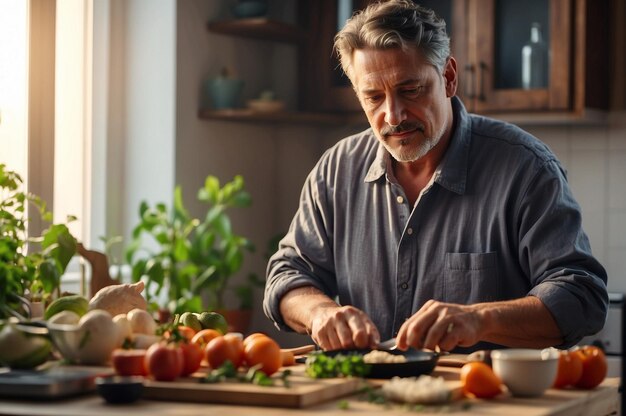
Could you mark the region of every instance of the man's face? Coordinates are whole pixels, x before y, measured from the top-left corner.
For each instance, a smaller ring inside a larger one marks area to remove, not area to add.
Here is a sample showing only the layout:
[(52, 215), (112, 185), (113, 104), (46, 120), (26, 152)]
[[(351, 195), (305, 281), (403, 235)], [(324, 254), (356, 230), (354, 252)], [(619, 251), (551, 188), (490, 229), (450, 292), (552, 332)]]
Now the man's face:
[(421, 53), (414, 50), (391, 49), (385, 50), (361, 49), (354, 52), (352, 62), (351, 78), (358, 97), (373, 130), (380, 141), (397, 161), (410, 162), (420, 159), (439, 143), (442, 137), (448, 137), (452, 124), (452, 118), (450, 98), (456, 91), (456, 64), (453, 58), (449, 59), (442, 75), (436, 67), (426, 62)]

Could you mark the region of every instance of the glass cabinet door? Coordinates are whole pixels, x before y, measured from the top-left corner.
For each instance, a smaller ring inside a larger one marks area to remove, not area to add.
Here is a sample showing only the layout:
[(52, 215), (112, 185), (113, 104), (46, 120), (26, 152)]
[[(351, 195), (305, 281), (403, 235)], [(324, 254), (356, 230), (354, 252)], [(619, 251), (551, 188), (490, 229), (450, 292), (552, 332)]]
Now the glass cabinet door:
[(487, 112), (514, 110), (553, 110), (566, 109), (569, 104), (569, 65), (571, 53), (569, 37), (570, 29), (570, 0), (474, 0), (470, 6), (469, 14), (470, 22), (469, 37), (474, 44), (470, 51), (469, 63), (465, 68), (464, 78), (470, 86), (465, 95), (466, 103), (472, 111)]

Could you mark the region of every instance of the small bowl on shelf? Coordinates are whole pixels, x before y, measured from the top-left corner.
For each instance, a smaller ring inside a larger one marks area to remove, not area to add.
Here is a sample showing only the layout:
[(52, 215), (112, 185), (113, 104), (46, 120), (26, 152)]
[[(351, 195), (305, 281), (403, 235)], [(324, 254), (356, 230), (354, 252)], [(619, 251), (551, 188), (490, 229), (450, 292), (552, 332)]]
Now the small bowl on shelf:
[(115, 404), (128, 404), (137, 401), (143, 393), (144, 387), (144, 378), (140, 376), (109, 376), (105, 377), (96, 377), (95, 382), (97, 391), (108, 403)]
[(283, 101), (275, 100), (252, 99), (254, 100), (248, 100), (247, 105), (253, 112), (264, 113), (271, 113), (280, 112), (284, 110), (285, 106)]
[(507, 387), (512, 395), (520, 397), (537, 397), (543, 395), (546, 390), (553, 385), (557, 372), (559, 357), (558, 349), (550, 348), (544, 349), (510, 349), (496, 350), (491, 352), (492, 365), (495, 373)]

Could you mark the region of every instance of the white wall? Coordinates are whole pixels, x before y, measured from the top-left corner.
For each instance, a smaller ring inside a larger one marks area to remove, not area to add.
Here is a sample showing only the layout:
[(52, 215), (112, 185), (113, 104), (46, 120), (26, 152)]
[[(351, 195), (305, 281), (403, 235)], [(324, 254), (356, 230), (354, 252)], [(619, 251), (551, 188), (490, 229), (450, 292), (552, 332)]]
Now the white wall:
[[(297, 196), (306, 175), (324, 149), (320, 140), (321, 130), (315, 126), (292, 127), (275, 124), (233, 123), (198, 119), (203, 82), (217, 75), (222, 67), (226, 66), (245, 82), (241, 105), (248, 99), (256, 97), (263, 89), (273, 89), (289, 108), (295, 108), (297, 95), (295, 46), (227, 36), (207, 32), (207, 21), (231, 17), (228, 8), (221, 7), (227, 2), (196, 0), (178, 1), (177, 79), (176, 182), (182, 186), (185, 202), (194, 215), (200, 216), (207, 211), (195, 199), (196, 192), (208, 174), (217, 175), (223, 184), (237, 174), (243, 175), (253, 201), (252, 207), (231, 212), (235, 231), (249, 238), (256, 247), (256, 252), (247, 257), (241, 275), (234, 278), (236, 282), (246, 277), (250, 271), (264, 278), (266, 262), (265, 254), (268, 241), (277, 233), (285, 232), (297, 205)], [(258, 290), (252, 326), (254, 330), (274, 333), (274, 328), (262, 313), (261, 304), (262, 291)], [(278, 20), (293, 21), (293, 2), (287, 1), (285, 6), (271, 9)], [(300, 336), (292, 337), (281, 335), (283, 343), (301, 344)]]
[(582, 207), (583, 217), (583, 226), (589, 237), (595, 255), (607, 269), (608, 277), (608, 286), (610, 291), (626, 293), (626, 112), (612, 112), (607, 126), (591, 127), (571, 126), (526, 128), (531, 132), (548, 144), (557, 155), (568, 171), (568, 177), (576, 198)]
[(111, 22), (110, 35), (111, 52), (109, 57), (110, 101), (108, 112), (107, 183), (106, 187), (107, 219), (107, 236), (122, 235), (128, 238), (131, 229), (138, 221), (138, 207), (143, 199), (150, 203), (169, 202), (172, 198), (175, 180), (176, 103), (176, 0), (111, 0), (110, 18)]

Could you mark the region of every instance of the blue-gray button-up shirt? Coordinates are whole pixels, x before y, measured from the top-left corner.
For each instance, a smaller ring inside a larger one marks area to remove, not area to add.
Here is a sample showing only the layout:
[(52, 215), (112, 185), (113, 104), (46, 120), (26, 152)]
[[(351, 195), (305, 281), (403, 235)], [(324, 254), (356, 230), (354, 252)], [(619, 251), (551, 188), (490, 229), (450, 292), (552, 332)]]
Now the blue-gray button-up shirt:
[(429, 187), (412, 208), (393, 174), (389, 155), (370, 129), (342, 140), (324, 154), (307, 178), (301, 196), (299, 208), (285, 237), (268, 265), (264, 304), (265, 313), (279, 328), (288, 329), (280, 315), (279, 301), (288, 290), (304, 286), (314, 286), (344, 305), (350, 304), (365, 311), (378, 328), (382, 340), (394, 336), (403, 322), (430, 299), (463, 304), (513, 299), (528, 296), (538, 297), (553, 315), (564, 337), (563, 347), (603, 328), (608, 306), (605, 270), (592, 255), (588, 239), (581, 227), (581, 211), (568, 185), (564, 170), (548, 147), (531, 135), (513, 125), (467, 113), (459, 99), (453, 98), (455, 127), (448, 149)]

